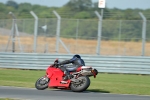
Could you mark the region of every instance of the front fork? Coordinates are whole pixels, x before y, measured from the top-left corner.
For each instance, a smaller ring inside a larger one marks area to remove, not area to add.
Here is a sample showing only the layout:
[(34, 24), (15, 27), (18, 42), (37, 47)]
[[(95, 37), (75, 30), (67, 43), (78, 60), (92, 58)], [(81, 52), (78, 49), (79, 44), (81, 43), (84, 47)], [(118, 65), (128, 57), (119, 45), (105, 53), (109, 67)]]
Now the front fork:
[(49, 79), (48, 75), (46, 75), (43, 77), (43, 81), (44, 79), (47, 83), (49, 80)]

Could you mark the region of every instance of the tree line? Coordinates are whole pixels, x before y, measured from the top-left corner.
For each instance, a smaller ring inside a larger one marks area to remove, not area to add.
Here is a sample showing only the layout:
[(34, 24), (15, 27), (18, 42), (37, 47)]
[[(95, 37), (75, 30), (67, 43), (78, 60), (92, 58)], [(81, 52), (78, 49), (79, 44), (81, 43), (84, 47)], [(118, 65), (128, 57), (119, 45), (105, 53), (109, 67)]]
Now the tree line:
[[(32, 18), (33, 20), (33, 16), (28, 12), (33, 11), (34, 11), (39, 18), (40, 18), (39, 23), (43, 23), (46, 21), (45, 20), (41, 18), (56, 18), (54, 20), (52, 19), (47, 20), (48, 29), (46, 33), (49, 36), (54, 36), (56, 33), (56, 24), (57, 20), (55, 15), (53, 13), (54, 10), (57, 11), (62, 18), (61, 23), (61, 36), (64, 37), (69, 38), (71, 37), (76, 38), (93, 39), (97, 39), (98, 27), (98, 19), (94, 11), (98, 11), (100, 14), (101, 10), (98, 6), (98, 2), (93, 3), (91, 0), (71, 0), (61, 7), (50, 7), (38, 5), (33, 5), (29, 3), (21, 3), (19, 4), (12, 0), (7, 0), (6, 4), (2, 3), (0, 3), (0, 19), (11, 19), (11, 16), (7, 13), (12, 12), (13, 12), (17, 19), (21, 19)], [(150, 14), (150, 9), (142, 10), (144, 9), (126, 9), (124, 10), (116, 8), (110, 9), (106, 7), (104, 10), (102, 34), (102, 39), (107, 40), (116, 40), (120, 39), (120, 41), (141, 41), (142, 31), (142, 19), (139, 14), (139, 12), (142, 12), (146, 17), (148, 21), (147, 22), (147, 28), (146, 33), (147, 31), (146, 37), (147, 41), (150, 41), (150, 17), (149, 12)], [(24, 24), (25, 30), (24, 30), (26, 33), (33, 34), (33, 32), (34, 28), (30, 26), (34, 26), (34, 23), (29, 20)], [(23, 26), (21, 21), (19, 22), (18, 20), (18, 23), (19, 31), (23, 31), (22, 25)], [(43, 35), (43, 30), (39, 29), (37, 33)], [(6, 25), (10, 28), (11, 24)], [(1, 22), (0, 26), (3, 26)], [(75, 19), (73, 20), (70, 19)]]
[[(92, 19), (97, 18), (96, 14), (93, 12), (96, 11), (100, 12), (101, 10), (102, 9), (98, 8), (98, 2), (92, 2), (92, 0), (71, 0), (61, 7), (50, 7), (38, 5), (33, 5), (29, 3), (22, 3), (18, 4), (15, 0), (9, 0), (5, 3), (7, 4), (1, 3), (0, 4), (0, 19), (4, 19), (11, 18), (8, 13), (11, 11), (12, 12), (18, 17), (16, 18), (30, 18), (32, 17), (29, 12), (32, 10), (33, 11), (37, 14), (39, 18), (53, 18), (55, 17), (52, 11), (55, 10), (60, 14), (62, 18), (66, 18), (81, 19)], [(116, 8), (111, 9), (107, 8), (107, 4), (105, 10), (104, 8), (104, 13), (103, 17), (104, 19), (113, 20), (119, 19), (124, 20), (141, 20), (141, 18), (139, 14), (139, 12), (141, 12), (148, 18), (146, 19), (150, 19), (150, 14), (149, 16), (150, 9), (142, 10), (144, 9), (126, 9), (124, 10)]]

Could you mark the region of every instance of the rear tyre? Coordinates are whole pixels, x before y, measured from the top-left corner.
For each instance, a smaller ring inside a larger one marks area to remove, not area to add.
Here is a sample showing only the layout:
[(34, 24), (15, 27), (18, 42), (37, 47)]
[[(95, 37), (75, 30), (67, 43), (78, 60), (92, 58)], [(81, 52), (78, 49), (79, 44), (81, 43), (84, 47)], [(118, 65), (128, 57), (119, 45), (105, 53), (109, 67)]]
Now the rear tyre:
[(39, 90), (43, 90), (47, 88), (48, 88), (48, 84), (50, 80), (48, 80), (50, 79), (46, 77), (42, 77), (38, 79), (35, 84), (35, 88)]
[(89, 77), (85, 76), (82, 76), (78, 78), (80, 81), (81, 82), (75, 82), (71, 83), (70, 87), (72, 91), (77, 92), (81, 92), (86, 90), (90, 85), (90, 81)]

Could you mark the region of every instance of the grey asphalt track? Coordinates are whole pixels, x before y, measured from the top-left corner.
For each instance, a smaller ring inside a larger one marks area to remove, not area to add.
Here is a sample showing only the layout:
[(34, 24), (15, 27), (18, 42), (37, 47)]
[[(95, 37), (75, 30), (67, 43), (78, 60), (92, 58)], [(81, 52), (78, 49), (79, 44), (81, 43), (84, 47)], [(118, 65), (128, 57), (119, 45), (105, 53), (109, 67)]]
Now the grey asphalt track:
[(3, 86), (1, 87), (0, 88), (0, 98), (16, 98), (24, 100), (150, 100), (150, 96), (146, 96), (130, 95), (123, 95), (115, 94), (105, 93), (101, 93), (91, 92), (87, 91), (79, 93), (73, 92), (69, 90), (53, 90), (49, 89), (43, 90), (37, 90), (33, 88), (28, 88), (12, 87)]

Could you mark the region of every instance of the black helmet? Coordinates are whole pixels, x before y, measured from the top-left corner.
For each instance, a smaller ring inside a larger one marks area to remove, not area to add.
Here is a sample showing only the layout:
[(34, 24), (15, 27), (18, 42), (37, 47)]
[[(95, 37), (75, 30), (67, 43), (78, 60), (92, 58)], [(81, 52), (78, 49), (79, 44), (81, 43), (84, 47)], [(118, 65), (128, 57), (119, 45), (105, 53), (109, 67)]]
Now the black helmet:
[(81, 58), (80, 55), (77, 54), (73, 56), (73, 58), (78, 57), (76, 58)]

